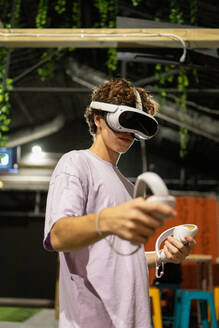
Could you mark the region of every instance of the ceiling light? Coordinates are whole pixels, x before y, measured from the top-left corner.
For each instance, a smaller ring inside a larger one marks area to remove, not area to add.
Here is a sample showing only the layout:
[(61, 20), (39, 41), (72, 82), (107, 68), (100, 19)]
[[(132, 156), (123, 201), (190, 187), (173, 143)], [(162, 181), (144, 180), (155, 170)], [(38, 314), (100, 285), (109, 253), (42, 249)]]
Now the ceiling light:
[(32, 153), (36, 155), (38, 155), (42, 154), (42, 148), (38, 145), (34, 145), (32, 148)]
[(32, 152), (30, 157), (30, 161), (35, 164), (38, 164), (42, 163), (45, 154), (44, 153), (42, 150), (42, 148), (38, 145), (34, 145), (32, 148)]

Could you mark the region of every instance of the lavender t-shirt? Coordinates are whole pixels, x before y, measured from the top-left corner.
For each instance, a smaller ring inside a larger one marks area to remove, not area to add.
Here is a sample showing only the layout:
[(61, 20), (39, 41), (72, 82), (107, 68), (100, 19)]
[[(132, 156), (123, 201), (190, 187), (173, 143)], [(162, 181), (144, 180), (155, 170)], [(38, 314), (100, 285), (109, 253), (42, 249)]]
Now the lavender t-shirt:
[[(114, 253), (104, 239), (89, 246), (76, 251), (68, 252), (60, 252), (60, 311), (59, 328), (151, 328), (149, 297), (148, 292), (148, 271), (145, 258), (143, 244), (138, 252), (130, 256), (121, 256)], [(46, 241), (51, 228), (58, 219), (65, 216), (71, 216), (73, 220), (77, 220), (79, 216), (97, 212), (104, 208), (118, 205), (131, 199), (133, 192), (133, 186), (120, 172), (117, 167), (103, 160), (88, 150), (82, 150), (68, 152), (61, 158), (56, 167), (51, 178), (47, 201), (44, 243), (44, 248), (51, 249)], [(114, 242), (115, 248), (124, 253), (130, 253), (137, 247), (115, 235), (109, 235), (108, 239)]]

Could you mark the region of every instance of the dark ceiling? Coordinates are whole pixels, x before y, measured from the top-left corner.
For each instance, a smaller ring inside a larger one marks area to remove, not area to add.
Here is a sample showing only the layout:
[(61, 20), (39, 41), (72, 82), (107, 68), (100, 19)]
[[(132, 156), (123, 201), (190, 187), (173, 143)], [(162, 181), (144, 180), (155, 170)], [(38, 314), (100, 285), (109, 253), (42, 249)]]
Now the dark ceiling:
[[(219, 58), (218, 49), (194, 49), (187, 52), (186, 61), (180, 66), (178, 61), (183, 49), (123, 49), (119, 50), (118, 58), (121, 59), (124, 53), (131, 53), (129, 61), (119, 60), (115, 77), (125, 77), (135, 84), (146, 88), (159, 100), (156, 89), (158, 82), (154, 77), (156, 65), (160, 63), (163, 69), (166, 65), (171, 63), (175, 64), (172, 83), (166, 81), (163, 87), (166, 91), (166, 110), (171, 107), (175, 111), (179, 110), (175, 103), (176, 98), (180, 98), (180, 93), (177, 89), (177, 79), (179, 67), (184, 67), (189, 80), (189, 86), (187, 90), (187, 100), (188, 124), (190, 128), (187, 149), (187, 154), (184, 159), (180, 158), (179, 126), (171, 120), (158, 117), (160, 125), (160, 134), (146, 144), (148, 169), (156, 171), (166, 179), (170, 188), (176, 190), (189, 190), (209, 192), (219, 192), (218, 180), (219, 152), (218, 142), (219, 138), (218, 106), (219, 96)], [(11, 111), (12, 121), (9, 136), (9, 141), (21, 135), (30, 135), (38, 129), (48, 128), (48, 124), (58, 118), (61, 122), (57, 130), (52, 130), (38, 139), (28, 140), (21, 145), (22, 154), (28, 152), (33, 144), (41, 144), (43, 149), (49, 153), (63, 153), (70, 150), (89, 147), (91, 142), (83, 116), (84, 110), (90, 99), (90, 85), (96, 85), (95, 77), (99, 77), (100, 81), (109, 78), (106, 62), (107, 58), (107, 49), (76, 49), (72, 51), (63, 50), (62, 56), (56, 60), (57, 49), (53, 49), (54, 74), (42, 82), (36, 70), (44, 65), (41, 57), (45, 49), (23, 48), (12, 51), (10, 58), (9, 74), (14, 80), (14, 89), (11, 93), (11, 99), (12, 107)], [(121, 27), (125, 20), (128, 28), (134, 22), (136, 28), (138, 24), (155, 24), (154, 18), (160, 7), (165, 8), (166, 1), (144, 1), (139, 6), (133, 7), (130, 1), (119, 1), (117, 23), (117, 27)], [(203, 1), (198, 1), (197, 22), (198, 27), (219, 28), (219, 10), (218, 1), (211, 0), (207, 3)], [(122, 171), (128, 176), (134, 178), (141, 172), (140, 144), (136, 144), (133, 148), (131, 155), (125, 155), (120, 164)], [(22, 7), (23, 14), (20, 27), (33, 27), (34, 2), (29, 1), (27, 6)], [(83, 1), (82, 19), (83, 27), (91, 27), (94, 20), (92, 15), (96, 14), (93, 9), (90, 1)], [(166, 24), (167, 21), (160, 20), (157, 24)], [(30, 11), (29, 3), (33, 4), (33, 10)], [(135, 160), (138, 155), (140, 160)]]

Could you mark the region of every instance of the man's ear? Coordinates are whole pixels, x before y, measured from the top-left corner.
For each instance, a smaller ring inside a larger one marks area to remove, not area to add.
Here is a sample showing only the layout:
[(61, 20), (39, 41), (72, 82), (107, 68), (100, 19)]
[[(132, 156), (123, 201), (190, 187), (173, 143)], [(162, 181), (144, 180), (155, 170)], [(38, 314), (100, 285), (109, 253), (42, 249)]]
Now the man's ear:
[(97, 128), (100, 128), (100, 122), (103, 117), (103, 116), (98, 114), (94, 114), (94, 122)]

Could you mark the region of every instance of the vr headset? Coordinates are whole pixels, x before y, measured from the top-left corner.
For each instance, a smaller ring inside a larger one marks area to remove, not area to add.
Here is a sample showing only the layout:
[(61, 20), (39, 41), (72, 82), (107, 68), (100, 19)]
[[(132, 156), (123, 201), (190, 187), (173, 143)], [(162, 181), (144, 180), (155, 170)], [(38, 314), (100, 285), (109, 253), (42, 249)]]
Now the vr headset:
[(111, 104), (102, 102), (94, 101), (91, 102), (90, 107), (94, 109), (100, 110), (105, 112), (104, 119), (109, 128), (116, 132), (128, 132), (133, 134), (135, 139), (139, 140), (142, 139), (149, 139), (153, 137), (157, 133), (158, 129), (158, 123), (152, 115), (148, 114), (143, 111), (141, 99), (138, 91), (134, 88), (136, 97), (136, 108), (130, 107), (131, 106), (119, 105)]

